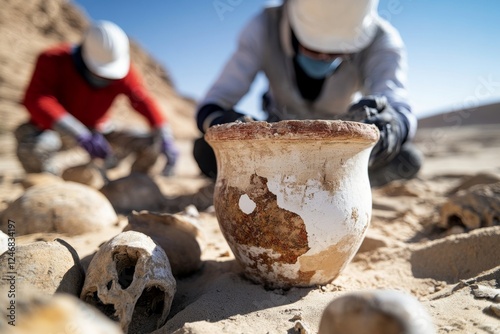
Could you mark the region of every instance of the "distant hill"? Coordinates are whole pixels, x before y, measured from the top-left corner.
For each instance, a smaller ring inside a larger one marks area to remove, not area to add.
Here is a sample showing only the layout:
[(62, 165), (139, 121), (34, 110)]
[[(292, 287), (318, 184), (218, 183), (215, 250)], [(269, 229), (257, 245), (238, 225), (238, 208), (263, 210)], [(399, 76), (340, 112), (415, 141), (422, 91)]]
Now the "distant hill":
[(433, 128), (438, 127), (461, 126), (489, 124), (500, 124), (500, 102), (496, 103), (484, 105), (469, 109), (465, 109), (443, 113), (419, 119), (419, 128)]
[[(27, 112), (20, 103), (24, 94), (24, 90), (29, 81), (37, 55), (44, 49), (61, 42), (79, 43), (85, 30), (89, 24), (89, 20), (81, 10), (70, 1), (66, 0), (32, 0), (28, 1), (10, 0), (3, 0), (0, 17), (0, 132), (10, 131), (27, 118)], [(157, 99), (160, 105), (169, 118), (173, 126), (174, 134), (177, 138), (193, 138), (198, 135), (194, 119), (195, 105), (194, 101), (179, 95), (176, 91), (166, 70), (142, 48), (135, 41), (131, 41), (131, 57), (139, 70), (143, 74), (146, 84)], [(130, 126), (147, 127), (144, 119), (132, 110), (126, 98), (117, 100), (112, 109), (112, 114), (117, 122)]]

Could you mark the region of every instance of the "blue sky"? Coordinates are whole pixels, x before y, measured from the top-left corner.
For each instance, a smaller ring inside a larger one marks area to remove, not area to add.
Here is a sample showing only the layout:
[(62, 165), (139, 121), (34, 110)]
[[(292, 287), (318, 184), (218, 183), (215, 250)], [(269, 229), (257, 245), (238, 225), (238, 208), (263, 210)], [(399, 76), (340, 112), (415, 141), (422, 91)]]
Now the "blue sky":
[[(438, 1), (424, 0), (380, 0), (379, 14), (389, 20), (400, 32), (406, 44), (409, 58), (409, 90), (415, 113), (419, 116), (465, 107), (474, 107), (481, 104), (500, 100), (500, 21), (498, 17), (500, 10), (500, 0), (461, 1), (443, 0)], [(270, 0), (184, 0), (176, 1), (154, 0), (142, 1), (120, 0), (78, 0), (73, 2), (80, 6), (92, 20), (106, 19), (115, 22), (169, 71), (176, 87), (183, 94), (198, 99), (202, 98), (235, 48), (238, 34), (247, 21), (261, 9)], [(239, 104), (239, 109), (254, 115), (260, 104), (260, 96), (266, 87), (266, 81), (262, 75), (257, 78), (250, 92)]]

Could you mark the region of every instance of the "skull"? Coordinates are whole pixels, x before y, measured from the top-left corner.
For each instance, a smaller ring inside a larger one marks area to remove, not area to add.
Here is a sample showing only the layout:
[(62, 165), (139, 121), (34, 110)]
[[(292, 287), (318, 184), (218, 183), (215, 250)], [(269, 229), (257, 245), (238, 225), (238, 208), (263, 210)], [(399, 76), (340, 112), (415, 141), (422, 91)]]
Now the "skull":
[(119, 234), (102, 246), (93, 258), (89, 266), (81, 295), (81, 299), (96, 307), (113, 320), (118, 321), (125, 333), (150, 333), (162, 327), (166, 321), (176, 289), (176, 282), (172, 274), (168, 258), (164, 250), (160, 247), (149, 237), (141, 233), (133, 231), (127, 231)]

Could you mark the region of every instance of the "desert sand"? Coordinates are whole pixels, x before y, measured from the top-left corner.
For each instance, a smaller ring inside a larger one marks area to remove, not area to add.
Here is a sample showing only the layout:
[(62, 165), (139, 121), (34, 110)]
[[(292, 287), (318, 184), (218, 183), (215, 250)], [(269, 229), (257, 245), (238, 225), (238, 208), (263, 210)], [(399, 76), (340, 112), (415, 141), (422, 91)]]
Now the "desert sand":
[[(439, 127), (422, 126), (417, 133), (416, 144), (424, 153), (425, 163), (417, 178), (403, 182), (394, 182), (384, 187), (372, 190), (373, 208), (371, 223), (362, 246), (352, 261), (334, 281), (327, 285), (285, 290), (269, 290), (246, 279), (220, 231), (212, 204), (213, 186), (211, 181), (201, 176), (191, 154), (192, 142), (197, 135), (193, 120), (194, 104), (188, 99), (178, 96), (164, 72), (155, 69), (154, 61), (139, 50), (137, 54), (143, 71), (150, 73), (147, 81), (171, 118), (181, 151), (181, 158), (175, 177), (151, 176), (165, 198), (160, 209), (164, 212), (175, 213), (192, 204), (199, 210), (198, 222), (203, 236), (202, 267), (190, 276), (177, 279), (177, 289), (163, 333), (295, 333), (294, 325), (299, 320), (313, 333), (317, 332), (323, 310), (334, 299), (350, 292), (383, 289), (397, 290), (416, 297), (429, 313), (438, 333), (500, 333), (500, 318), (489, 308), (499, 302), (489, 298), (479, 298), (474, 293), (480, 285), (500, 290), (500, 236), (499, 215), (493, 221), (495, 226), (467, 229), (455, 220), (449, 227), (444, 227), (440, 215), (442, 205), (459, 191), (468, 191), (471, 187), (500, 182), (500, 117), (468, 126), (458, 122), (451, 124), (442, 121)], [(28, 77), (37, 51), (53, 42), (67, 39), (74, 40), (86, 23), (79, 13), (63, 1), (34, 2), (22, 11), (14, 1), (8, 1), (1, 15), (11, 19), (1, 21), (0, 45), (15, 45), (17, 58), (0, 47), (0, 113), (1, 117), (0, 146), (0, 211), (25, 192), (22, 183), (26, 176), (15, 156), (15, 142), (11, 131), (27, 117), (19, 101)], [(121, 232), (127, 224), (126, 215), (120, 213), (118, 223), (101, 231), (72, 236), (61, 234), (33, 234), (16, 237), (18, 245), (40, 240), (62, 239), (75, 248), (85, 269), (99, 246)], [(114, 108), (114, 119), (123, 123), (129, 114), (122, 100)], [(127, 175), (129, 165), (125, 163), (109, 174), (112, 179)], [(14, 31), (24, 24), (17, 45)], [(30, 15), (40, 12), (36, 20), (29, 21)], [(66, 20), (55, 20), (58, 15)]]
[[(330, 284), (308, 288), (293, 288), (287, 291), (269, 290), (246, 279), (222, 235), (210, 203), (210, 182), (199, 175), (190, 154), (190, 142), (184, 142), (179, 176), (173, 177), (153, 177), (167, 199), (167, 209), (175, 210), (186, 204), (196, 203), (200, 212), (199, 222), (203, 235), (202, 268), (191, 275), (177, 280), (177, 289), (164, 333), (291, 333), (298, 318), (313, 332), (317, 331), (323, 309), (334, 299), (348, 292), (382, 289), (398, 290), (417, 297), (429, 312), (439, 333), (499, 333), (500, 320), (488, 311), (494, 300), (475, 298), (472, 292), (476, 285), (500, 288), (500, 226), (492, 226), (455, 234), (449, 229), (439, 228), (440, 208), (457, 188), (469, 188), (471, 184), (500, 179), (499, 133), (500, 127), (484, 125), (480, 127), (466, 127), (458, 129), (439, 128), (440, 137), (438, 143), (433, 138), (435, 129), (420, 129), (417, 141), (426, 158), (423, 170), (417, 178), (406, 182), (394, 182), (384, 187), (373, 190), (373, 216), (365, 240), (356, 256), (341, 275)], [(63, 239), (75, 248), (85, 268), (100, 244), (122, 231), (127, 224), (126, 217), (122, 215), (119, 224), (98, 232), (73, 236), (50, 234), (34, 234), (17, 237), (17, 243), (23, 244), (39, 240)], [(20, 183), (23, 174), (14, 156), (11, 135), (7, 133), (1, 136), (4, 149), (8, 149), (2, 156), (2, 172), (1, 195), (4, 207), (24, 191)]]

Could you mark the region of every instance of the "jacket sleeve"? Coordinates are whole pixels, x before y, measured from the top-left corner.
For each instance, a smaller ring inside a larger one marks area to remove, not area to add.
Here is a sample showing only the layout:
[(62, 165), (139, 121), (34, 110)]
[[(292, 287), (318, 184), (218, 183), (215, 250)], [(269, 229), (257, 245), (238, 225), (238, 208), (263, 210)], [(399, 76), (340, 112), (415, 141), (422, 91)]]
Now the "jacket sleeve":
[(162, 111), (157, 102), (147, 90), (139, 73), (135, 67), (131, 65), (129, 73), (124, 82), (124, 92), (134, 109), (146, 118), (149, 124), (153, 128), (157, 128), (163, 125), (168, 121), (165, 115)]
[(61, 105), (56, 97), (57, 83), (58, 78), (57, 73), (57, 65), (55, 59), (42, 53), (38, 58), (35, 67), (32, 77), (24, 96), (23, 104), (31, 115), (31, 119), (36, 125), (42, 129), (48, 129), (52, 128), (53, 123), (68, 113), (62, 105)]
[(249, 90), (251, 85), (254, 80), (257, 73), (261, 70), (262, 66), (263, 45), (265, 30), (265, 18), (263, 12), (252, 19), (241, 32), (236, 50), (226, 64), (218, 78), (208, 91), (200, 105), (213, 104), (219, 105), (226, 110), (231, 109)]
[(399, 34), (394, 27), (390, 26), (387, 22), (381, 20), (380, 29), (374, 41), (369, 47), (366, 54), (363, 67), (365, 91), (365, 95), (385, 96), (392, 107), (398, 111), (407, 128), (407, 141), (414, 137), (417, 127), (417, 120), (415, 116), (411, 111), (406, 85), (407, 79), (407, 58), (405, 46)]

